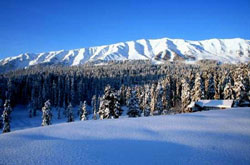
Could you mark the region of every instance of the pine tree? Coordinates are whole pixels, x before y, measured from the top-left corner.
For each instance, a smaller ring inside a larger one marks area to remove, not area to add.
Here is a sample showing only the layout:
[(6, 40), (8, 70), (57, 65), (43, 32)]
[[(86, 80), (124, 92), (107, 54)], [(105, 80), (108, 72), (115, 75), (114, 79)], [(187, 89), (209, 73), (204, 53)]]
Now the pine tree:
[(6, 100), (4, 106), (4, 110), (2, 115), (3, 121), (3, 133), (11, 132), (10, 131), (10, 115), (12, 111), (12, 109), (10, 105), (10, 100)]
[(129, 106), (129, 103), (131, 95), (131, 89), (132, 88), (128, 87), (126, 93), (126, 105)]
[(204, 99), (205, 95), (204, 97), (204, 89), (205, 91), (204, 86), (204, 84), (202, 80), (201, 75), (200, 73), (197, 73), (195, 79), (194, 88), (192, 90), (192, 99), (191, 97), (192, 101), (194, 101), (195, 102), (199, 100)]
[(121, 116), (122, 112), (122, 109), (121, 108), (119, 96), (116, 96), (115, 94), (114, 99), (115, 99), (114, 102), (115, 106), (114, 104), (114, 115), (113, 113), (114, 118), (119, 118), (117, 117)]
[(72, 109), (72, 105), (70, 102), (67, 108), (68, 119), (67, 122), (73, 122), (74, 120), (74, 115)]
[(158, 83), (156, 90), (156, 98), (157, 102), (156, 103), (156, 110), (157, 110), (159, 115), (161, 115), (163, 111), (163, 100), (162, 102), (163, 96), (163, 91), (162, 84), (160, 83)]
[(182, 82), (182, 91), (181, 95), (182, 107), (182, 112), (189, 112), (188, 107), (188, 106), (191, 102), (191, 98), (190, 87), (186, 79), (183, 79)]
[(126, 86), (122, 85), (119, 90), (118, 93), (118, 94), (120, 97), (120, 104), (122, 105), (126, 105), (126, 92), (125, 87)]
[(140, 117), (141, 115), (141, 111), (139, 107), (139, 102), (137, 97), (137, 93), (136, 90), (132, 90), (131, 93), (131, 95), (129, 103), (129, 109), (127, 113), (129, 117)]
[(51, 108), (51, 104), (49, 99), (48, 102), (47, 100), (44, 104), (44, 107), (42, 109), (43, 114), (42, 117), (43, 121), (42, 119), (42, 126), (52, 125), (51, 124), (52, 117)]
[(167, 77), (165, 81), (165, 85), (164, 90), (165, 88), (164, 92), (163, 101), (164, 110), (165, 108), (164, 113), (165, 115), (169, 113), (168, 112), (170, 111), (170, 109), (172, 106), (173, 105), (172, 102), (173, 97), (172, 94), (173, 89), (171, 87), (171, 78), (169, 77)]
[(101, 101), (98, 113), (100, 117), (100, 119), (113, 118), (119, 118), (119, 117), (122, 113), (122, 109), (120, 107), (120, 102), (119, 98), (110, 85), (107, 85), (105, 88), (104, 94), (101, 100)]
[(226, 100), (230, 99), (234, 99), (233, 88), (231, 81), (231, 80), (230, 78), (225, 86), (223, 94), (224, 94), (224, 99)]
[[(3, 101), (4, 100), (0, 99), (0, 112), (3, 112), (4, 110), (3, 105)], [(4, 128), (3, 127), (2, 123), (3, 125), (2, 114), (0, 117), (0, 129)]]
[(143, 112), (144, 116), (149, 116), (150, 114), (150, 106), (151, 98), (149, 85), (146, 85), (145, 90), (145, 96), (143, 106)]
[(238, 73), (235, 79), (233, 89), (235, 96), (237, 106), (238, 104), (239, 106), (242, 102), (247, 101), (247, 97), (246, 86), (245, 88), (243, 81), (244, 83), (244, 80), (241, 73), (239, 72), (241, 71), (236, 72)]
[(92, 98), (91, 104), (93, 113), (93, 119), (96, 120), (97, 118), (96, 114), (97, 108), (97, 101), (96, 96), (95, 94)]
[(151, 95), (150, 93), (151, 97), (151, 103), (150, 108), (151, 110), (150, 115), (153, 116), (154, 114), (155, 109), (156, 111), (156, 105), (157, 99), (156, 101), (157, 96), (156, 98), (156, 91), (155, 93), (156, 89), (156, 85), (157, 84), (153, 83), (151, 89)]
[(80, 120), (84, 121), (82, 120), (88, 120), (88, 114), (86, 105), (86, 101), (84, 101), (84, 102), (81, 109), (82, 109), (81, 115), (82, 113)]
[(208, 85), (207, 98), (210, 99), (214, 99), (215, 91), (214, 79), (212, 74), (209, 74), (208, 79)]

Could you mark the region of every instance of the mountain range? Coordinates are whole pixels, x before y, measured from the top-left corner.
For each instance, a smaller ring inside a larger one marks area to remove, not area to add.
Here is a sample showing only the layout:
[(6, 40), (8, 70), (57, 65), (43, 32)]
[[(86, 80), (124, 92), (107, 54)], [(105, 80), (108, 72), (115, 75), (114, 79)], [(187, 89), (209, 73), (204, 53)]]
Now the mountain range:
[(14, 57), (10, 57), (0, 60), (0, 70), (1, 72), (23, 68), (40, 64), (59, 64), (65, 66), (72, 66), (84, 64), (88, 62), (105, 62), (113, 60), (151, 60), (152, 62), (177, 61), (182, 61), (188, 63), (192, 63), (197, 61), (206, 59), (215, 60), (222, 63), (244, 63), (250, 61), (250, 40), (245, 40), (240, 38), (230, 39), (213, 39), (198, 41), (194, 41), (178, 39), (161, 38), (163, 39), (144, 39), (133, 41), (124, 42), (108, 45), (85, 48), (70, 50), (53, 51), (44, 53), (25, 53)]

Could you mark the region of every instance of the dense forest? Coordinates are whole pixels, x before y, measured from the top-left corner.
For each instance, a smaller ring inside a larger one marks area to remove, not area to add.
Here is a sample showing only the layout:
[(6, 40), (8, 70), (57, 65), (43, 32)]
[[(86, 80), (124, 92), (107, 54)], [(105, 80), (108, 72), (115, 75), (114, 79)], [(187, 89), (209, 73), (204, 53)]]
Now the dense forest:
[[(6, 73), (0, 75), (0, 99), (3, 100), (9, 99), (12, 107), (18, 104), (28, 104), (34, 109), (41, 110), (47, 100), (50, 100), (51, 106), (56, 107), (62, 107), (66, 108), (70, 104), (77, 106), (84, 101), (90, 106), (94, 95), (101, 110), (100, 100), (104, 99), (105, 90), (113, 91), (120, 105), (128, 105), (132, 102), (137, 102), (140, 110), (147, 114), (159, 114), (173, 112), (184, 112), (188, 111), (187, 107), (192, 101), (196, 101), (200, 99), (234, 99), (239, 104), (250, 99), (249, 86), (249, 68), (250, 64), (239, 64), (235, 65), (229, 64), (219, 64), (212, 61), (203, 61), (194, 65), (190, 65), (179, 62), (154, 65), (149, 61), (137, 61), (113, 61), (103, 65), (98, 65), (88, 64), (80, 66), (69, 67), (55, 66), (36, 66)], [(136, 114), (131, 113), (132, 116)]]

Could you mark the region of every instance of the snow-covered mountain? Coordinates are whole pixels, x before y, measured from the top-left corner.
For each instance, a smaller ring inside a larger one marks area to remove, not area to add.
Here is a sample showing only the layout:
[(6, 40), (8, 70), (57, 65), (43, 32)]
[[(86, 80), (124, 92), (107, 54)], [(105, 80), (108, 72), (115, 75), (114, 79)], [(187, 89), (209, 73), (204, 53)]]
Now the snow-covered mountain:
[(68, 66), (80, 65), (92, 61), (128, 60), (145, 59), (149, 59), (153, 61), (196, 61), (206, 59), (210, 59), (219, 61), (223, 63), (231, 63), (246, 62), (250, 61), (250, 41), (238, 38), (234, 39), (214, 39), (199, 41), (192, 41), (180, 39), (175, 39), (163, 38), (161, 39), (157, 39), (147, 40), (145, 39), (134, 41), (123, 42), (115, 44), (109, 45), (78, 49), (65, 51), (66, 50), (53, 51), (46, 53), (26, 53), (15, 57), (11, 57), (0, 60), (0, 69), (4, 71), (26, 67), (34, 65), (47, 63), (52, 64), (60, 64)]

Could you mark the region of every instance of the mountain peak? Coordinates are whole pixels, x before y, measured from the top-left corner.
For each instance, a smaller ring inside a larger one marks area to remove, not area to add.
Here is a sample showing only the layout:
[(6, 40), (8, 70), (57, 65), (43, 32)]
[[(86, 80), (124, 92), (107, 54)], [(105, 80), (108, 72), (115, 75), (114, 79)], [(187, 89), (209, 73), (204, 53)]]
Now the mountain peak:
[(25, 53), (14, 57), (10, 57), (0, 60), (0, 69), (5, 71), (27, 67), (38, 64), (48, 63), (55, 64), (62, 64), (68, 66), (80, 65), (90, 61), (95, 61), (102, 60), (100, 61), (121, 60), (155, 60), (160, 62), (169, 61), (180, 61), (194, 62), (199, 60), (208, 59), (216, 60), (222, 63), (230, 63), (249, 62), (250, 58), (250, 41), (239, 38), (227, 39), (218, 39), (216, 38), (207, 40), (195, 41), (179, 39), (162, 38), (160, 39), (141, 39), (134, 41), (120, 42), (115, 44), (84, 48), (69, 50), (63, 50), (40, 53)]

